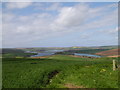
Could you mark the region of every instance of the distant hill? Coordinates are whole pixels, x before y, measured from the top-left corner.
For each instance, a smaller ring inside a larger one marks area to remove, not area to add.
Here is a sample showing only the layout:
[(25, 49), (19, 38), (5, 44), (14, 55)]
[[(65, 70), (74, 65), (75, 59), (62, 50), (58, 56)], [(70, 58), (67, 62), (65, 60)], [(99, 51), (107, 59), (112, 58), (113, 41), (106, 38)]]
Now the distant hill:
[(11, 48), (13, 49), (2, 49), (2, 53), (4, 54), (9, 53), (24, 53), (24, 51), (19, 49)]
[(9, 58), (22, 57), (28, 57), (32, 55), (37, 55), (34, 53), (25, 53), (25, 51), (21, 49), (9, 48), (6, 48), (2, 49), (2, 52), (0, 54), (2, 54), (2, 57)]
[(101, 46), (98, 48), (107, 49), (117, 49), (118, 47), (118, 45), (111, 45), (109, 46)]
[(82, 49), (80, 50), (89, 49), (117, 49), (118, 47), (118, 45), (110, 45), (108, 46), (95, 46), (85, 47), (81, 47), (75, 46), (68, 48), (71, 49)]

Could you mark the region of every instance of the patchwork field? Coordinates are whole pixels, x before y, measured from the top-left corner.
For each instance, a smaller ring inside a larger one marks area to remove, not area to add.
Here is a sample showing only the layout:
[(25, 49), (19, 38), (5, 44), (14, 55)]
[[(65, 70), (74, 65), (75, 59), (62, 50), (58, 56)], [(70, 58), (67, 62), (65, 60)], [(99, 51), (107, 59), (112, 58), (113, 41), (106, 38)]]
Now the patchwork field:
[(118, 51), (119, 53), (120, 49), (110, 49), (112, 50), (108, 50), (96, 53), (97, 55), (110, 56), (117, 56), (115, 57), (119, 56), (119, 55)]

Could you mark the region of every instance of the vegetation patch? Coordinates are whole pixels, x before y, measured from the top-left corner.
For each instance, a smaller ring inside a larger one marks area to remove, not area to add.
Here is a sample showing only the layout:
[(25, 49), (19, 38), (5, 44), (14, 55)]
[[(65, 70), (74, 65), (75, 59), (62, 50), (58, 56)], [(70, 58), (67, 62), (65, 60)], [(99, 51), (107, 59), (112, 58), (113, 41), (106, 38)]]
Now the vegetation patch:
[(69, 55), (74, 55), (74, 53), (81, 53), (90, 54), (94, 54), (98, 52), (109, 50), (110, 49), (86, 49), (80, 50), (82, 49), (78, 49), (76, 50), (69, 50), (62, 52), (57, 52), (56, 54)]

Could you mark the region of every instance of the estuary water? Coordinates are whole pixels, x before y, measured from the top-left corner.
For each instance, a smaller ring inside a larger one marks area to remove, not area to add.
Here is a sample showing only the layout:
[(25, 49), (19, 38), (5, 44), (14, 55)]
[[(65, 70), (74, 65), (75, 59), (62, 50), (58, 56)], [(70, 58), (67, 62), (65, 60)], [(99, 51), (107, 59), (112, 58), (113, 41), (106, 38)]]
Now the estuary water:
[[(46, 56), (53, 55), (57, 52), (63, 52), (65, 50), (49, 50), (39, 53), (35, 52), (37, 53), (37, 55), (33, 55), (30, 57), (35, 57)], [(90, 57), (94, 57), (98, 58), (101, 57), (101, 56), (89, 54), (79, 53), (74, 53), (74, 55), (79, 56), (85, 56)]]
[(57, 52), (63, 52), (65, 50), (49, 50), (39, 53), (36, 54), (38, 55), (33, 55), (30, 57), (34, 57), (45, 56), (53, 55)]

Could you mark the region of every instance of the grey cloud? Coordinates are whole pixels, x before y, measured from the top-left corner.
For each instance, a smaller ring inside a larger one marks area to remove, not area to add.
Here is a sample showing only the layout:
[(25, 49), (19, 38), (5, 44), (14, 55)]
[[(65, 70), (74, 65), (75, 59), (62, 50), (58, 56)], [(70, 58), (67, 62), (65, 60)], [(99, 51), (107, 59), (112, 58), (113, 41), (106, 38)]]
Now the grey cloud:
[[(53, 16), (49, 13), (36, 13), (26, 16), (18, 16), (13, 13), (14, 14), (8, 13), (4, 13), (3, 20), (3, 45), (7, 47), (10, 46), (19, 46), (21, 42), (22, 43), (28, 44), (32, 42), (33, 41), (37, 41), (39, 42), (41, 40), (52, 37), (56, 37), (62, 35), (68, 34), (72, 32), (81, 31), (88, 31), (94, 29), (101, 28), (111, 25), (115, 25), (116, 23), (117, 17), (117, 12), (114, 10), (109, 13), (106, 14), (106, 12), (109, 8), (109, 6), (96, 8), (90, 8), (89, 5), (83, 4), (76, 5), (72, 7), (62, 7), (58, 8), (59, 6), (58, 4), (54, 4), (54, 5), (47, 9), (48, 10), (54, 10), (54, 7), (56, 8), (55, 11), (56, 10), (60, 13), (56, 16)], [(97, 17), (99, 16), (101, 18), (99, 19), (91, 20)], [(87, 35), (80, 36), (84, 38), (87, 37), (85, 36)], [(88, 21), (90, 22), (87, 22)]]

